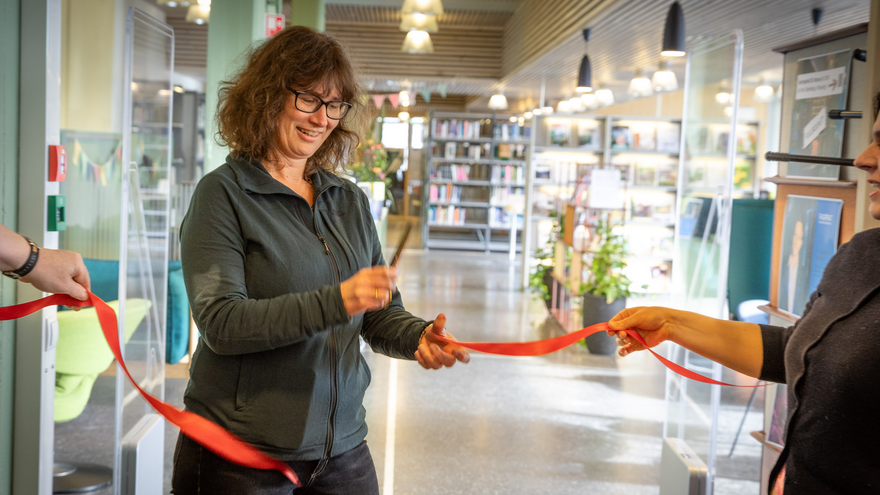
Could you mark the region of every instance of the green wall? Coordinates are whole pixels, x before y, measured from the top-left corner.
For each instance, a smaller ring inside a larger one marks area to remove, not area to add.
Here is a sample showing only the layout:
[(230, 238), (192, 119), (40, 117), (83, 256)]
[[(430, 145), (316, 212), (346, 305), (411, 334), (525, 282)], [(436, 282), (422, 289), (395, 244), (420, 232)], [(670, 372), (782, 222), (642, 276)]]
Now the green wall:
[[(0, 0), (0, 224), (14, 229), (17, 223), (18, 181), (19, 48), (20, 0)], [(11, 489), (11, 468), (14, 365), (14, 322), (0, 322), (0, 493), (9, 493)], [(0, 305), (6, 306), (15, 303), (15, 282), (7, 277), (0, 277)]]

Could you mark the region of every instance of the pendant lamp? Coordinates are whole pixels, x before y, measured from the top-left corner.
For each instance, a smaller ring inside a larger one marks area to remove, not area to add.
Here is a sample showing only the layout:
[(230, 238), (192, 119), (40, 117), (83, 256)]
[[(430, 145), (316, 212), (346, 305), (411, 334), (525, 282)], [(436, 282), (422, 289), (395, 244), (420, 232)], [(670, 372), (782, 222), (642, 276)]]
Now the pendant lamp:
[(417, 30), (413, 30), (408, 32), (401, 48), (402, 52), (413, 54), (418, 54), (433, 53), (434, 51), (430, 36), (426, 31)]
[(612, 105), (615, 101), (613, 93), (607, 86), (604, 82), (603, 84), (600, 84), (599, 89), (595, 93), (596, 99), (599, 104), (606, 106)]
[(421, 30), (430, 33), (435, 33), (439, 31), (439, 29), (436, 16), (430, 15), (426, 15), (422, 13), (413, 13), (411, 14), (402, 14), (399, 29), (402, 31)]
[(772, 86), (768, 85), (763, 79), (761, 83), (755, 90), (753, 100), (760, 102), (770, 102), (773, 98), (774, 94), (774, 90)]
[(661, 62), (657, 70), (652, 77), (652, 84), (655, 92), (668, 91), (674, 91), (678, 89), (678, 84), (676, 75), (671, 69), (671, 64), (670, 60), (665, 62)]
[(504, 110), (508, 108), (508, 103), (506, 98), (502, 93), (491, 95), (488, 105), (489, 108), (493, 110)]
[(644, 75), (643, 69), (638, 69), (635, 74), (635, 77), (631, 80), (628, 91), (633, 97), (643, 97), (651, 95), (653, 91), (651, 80)]
[(401, 9), (401, 13), (404, 14), (421, 13), (427, 15), (443, 15), (444, 11), (441, 0), (405, 0)]
[(675, 1), (670, 7), (667, 14), (664, 32), (662, 47), (661, 56), (672, 57), (679, 57), (685, 55), (685, 28), (683, 12), (678, 1)]
[[(578, 92), (585, 93), (592, 90), (591, 77), (591, 68), (589, 59), (585, 47), (585, 51), (579, 69), (578, 80), (576, 90)], [(583, 30), (583, 35), (585, 43), (589, 41), (590, 29), (588, 28)]]

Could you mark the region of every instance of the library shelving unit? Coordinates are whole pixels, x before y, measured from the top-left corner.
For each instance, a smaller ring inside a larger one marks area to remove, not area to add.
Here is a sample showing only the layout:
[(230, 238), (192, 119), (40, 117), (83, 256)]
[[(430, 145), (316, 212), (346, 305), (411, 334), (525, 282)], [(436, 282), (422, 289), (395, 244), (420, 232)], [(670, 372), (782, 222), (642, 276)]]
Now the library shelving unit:
[(507, 251), (511, 249), (511, 235), (517, 235), (522, 229), (522, 216), (515, 207), (519, 202), (513, 198), (522, 198), (527, 166), (530, 127), (519, 122), (511, 122), (507, 115), (438, 112), (431, 115), (428, 136), (429, 143), (426, 163), (423, 234), (425, 248)]
[(634, 281), (632, 287), (635, 292), (663, 293), (669, 290), (675, 220), (676, 186), (680, 146), (681, 119), (652, 117), (603, 116), (583, 114), (562, 114), (535, 117), (533, 124), (532, 172), (528, 182), (528, 201), (531, 205), (529, 245), (531, 253), (544, 244), (556, 220), (554, 213), (574, 192), (578, 179), (597, 164), (612, 165), (622, 170), (626, 184), (625, 192), (624, 231), (631, 253), (626, 274)]

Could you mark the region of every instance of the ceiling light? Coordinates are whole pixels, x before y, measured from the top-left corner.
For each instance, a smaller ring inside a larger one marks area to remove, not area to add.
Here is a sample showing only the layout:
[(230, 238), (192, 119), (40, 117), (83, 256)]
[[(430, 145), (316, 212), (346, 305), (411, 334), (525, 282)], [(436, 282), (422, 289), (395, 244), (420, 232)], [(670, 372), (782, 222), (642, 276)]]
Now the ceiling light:
[(401, 31), (419, 30), (431, 33), (435, 33), (439, 31), (437, 20), (436, 16), (419, 13), (415, 13), (411, 14), (402, 14), (400, 26), (399, 27)]
[(602, 105), (607, 106), (614, 104), (615, 100), (613, 93), (607, 86), (604, 82), (600, 87), (595, 93), (596, 100)]
[(665, 62), (661, 62), (657, 71), (653, 74), (652, 83), (654, 90), (658, 92), (665, 91), (674, 91), (678, 89), (678, 85), (677, 78), (674, 72), (671, 71), (671, 62), (667, 61)]
[(401, 111), (400, 113), (399, 111), (398, 118), (399, 118), (401, 122), (406, 122), (408, 121), (410, 117), (409, 113), (405, 111)]
[(563, 99), (558, 103), (557, 107), (557, 111), (561, 113), (565, 113), (571, 111), (570, 105), (568, 100)]
[(755, 90), (753, 99), (758, 102), (769, 102), (773, 99), (774, 93), (773, 87), (769, 85), (762, 81), (761, 85), (758, 86)]
[(683, 12), (679, 3), (676, 0), (670, 7), (667, 14), (662, 45), (661, 56), (672, 57), (679, 57), (685, 55), (685, 28)]
[(508, 108), (508, 103), (506, 97), (502, 94), (496, 94), (491, 96), (490, 101), (489, 99), (488, 107), (493, 110), (504, 110)]
[(533, 116), (533, 112), (526, 111), (525, 113), (524, 111), (523, 118), (526, 119), (531, 119)]
[(570, 111), (581, 111), (584, 105), (582, 99), (579, 97), (571, 97), (568, 101)]
[(727, 117), (731, 117), (733, 113), (733, 108), (732, 106), (728, 106), (724, 108), (724, 112)]
[(403, 90), (399, 92), (398, 99), (398, 104), (401, 106), (406, 107), (410, 106), (411, 101), (410, 96), (408, 91), (404, 90)]
[(633, 97), (642, 97), (651, 95), (653, 91), (651, 80), (644, 76), (644, 72), (641, 68), (636, 71), (635, 77), (631, 80), (628, 91)]
[(726, 84), (722, 83), (719, 91), (716, 95), (715, 98), (718, 103), (722, 105), (726, 105), (730, 101), (732, 96), (728, 89)]
[(590, 29), (588, 28), (583, 30), (583, 35), (585, 43), (585, 52), (580, 64), (576, 91), (581, 92), (588, 92), (592, 90), (591, 77), (591, 68), (589, 59), (586, 53), (586, 43), (589, 39)]
[(511, 116), (510, 118), (509, 116), (509, 120), (512, 124), (513, 123), (517, 122), (518, 118), (515, 116)]
[(185, 19), (188, 22), (193, 22), (199, 25), (208, 23), (210, 12), (210, 5), (192, 5), (188, 7)]
[(541, 115), (542, 113), (542, 109), (540, 108), (535, 108), (532, 113), (533, 117), (535, 115)]
[(553, 107), (551, 106), (546, 106), (541, 108), (541, 114), (546, 115), (552, 114), (553, 112)]
[(408, 32), (401, 48), (401, 51), (412, 54), (418, 54), (433, 53), (434, 51), (430, 36), (426, 31), (417, 30), (413, 30)]
[(401, 9), (401, 13), (404, 14), (421, 13), (427, 15), (443, 15), (444, 11), (441, 0), (405, 0)]
[(595, 105), (597, 101), (597, 96), (593, 93), (586, 93), (581, 96), (582, 104), (587, 108), (591, 108)]

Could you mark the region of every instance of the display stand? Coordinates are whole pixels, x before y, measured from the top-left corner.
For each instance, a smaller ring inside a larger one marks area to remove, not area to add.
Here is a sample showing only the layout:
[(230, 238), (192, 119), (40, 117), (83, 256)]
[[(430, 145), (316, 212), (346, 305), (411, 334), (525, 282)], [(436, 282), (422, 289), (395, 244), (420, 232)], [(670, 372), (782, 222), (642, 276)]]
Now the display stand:
[[(788, 311), (780, 310), (780, 265), (784, 263), (782, 251), (784, 218), (787, 204), (792, 196), (805, 196), (841, 201), (839, 245), (846, 242), (858, 232), (876, 226), (876, 222), (865, 215), (867, 209), (865, 175), (852, 167), (840, 167), (839, 176), (830, 180), (826, 178), (793, 177), (788, 162), (780, 162), (779, 176), (765, 180), (778, 184), (774, 216), (774, 235), (770, 279), (770, 304), (760, 308), (768, 314), (770, 324), (787, 327), (796, 323), (799, 317)], [(774, 49), (775, 52), (784, 54), (783, 109), (791, 109), (796, 103), (796, 89), (798, 85), (798, 61), (836, 53), (852, 53), (855, 49), (868, 47), (868, 25), (864, 24)], [(762, 445), (761, 493), (766, 493), (769, 485), (769, 475), (782, 450), (782, 445), (777, 441), (771, 441), (768, 434), (771, 430), (778, 385), (770, 385), (765, 388), (764, 430), (751, 433)], [(865, 87), (878, 88), (880, 77), (870, 77), (866, 69), (866, 64), (852, 59), (851, 71), (847, 76), (849, 103), (847, 108), (828, 108), (827, 110), (862, 110), (864, 116), (873, 115), (870, 102), (865, 95), (872, 92)], [(871, 127), (871, 118), (843, 120), (842, 150), (840, 157), (855, 158), (865, 146), (865, 126)], [(799, 129), (793, 129), (792, 119), (783, 117), (781, 133), (781, 150), (796, 154), (809, 154), (789, 146), (790, 137)], [(777, 408), (776, 417), (787, 416), (787, 410)], [(872, 20), (878, 18), (878, 12), (872, 12)]]

